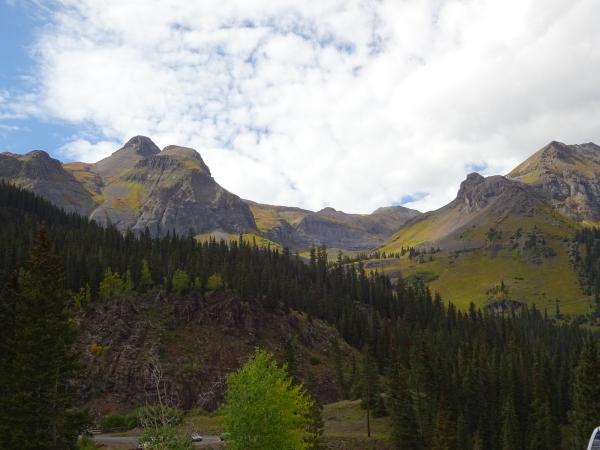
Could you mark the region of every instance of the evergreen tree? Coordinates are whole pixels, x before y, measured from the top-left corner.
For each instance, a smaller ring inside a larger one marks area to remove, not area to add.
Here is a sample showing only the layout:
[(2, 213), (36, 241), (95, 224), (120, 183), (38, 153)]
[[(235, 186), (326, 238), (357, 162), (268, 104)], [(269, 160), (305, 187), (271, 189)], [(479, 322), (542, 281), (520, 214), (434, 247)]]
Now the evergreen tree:
[(63, 286), (64, 278), (61, 260), (52, 252), (45, 228), (41, 228), (38, 232), (27, 264), (19, 274), (14, 300), (14, 311), (10, 358), (6, 365), (3, 380), (6, 384), (1, 407), (3, 413), (0, 437), (0, 449), (38, 450), (62, 450), (75, 448), (77, 437), (83, 425), (83, 416), (74, 412), (75, 397), (74, 382), (79, 373), (78, 354), (73, 350), (77, 331), (69, 314), (70, 298)]
[(435, 422), (435, 426), (432, 433), (431, 445), (430, 450), (459, 450), (457, 446), (458, 444), (457, 426), (448, 409), (447, 401), (441, 400), (439, 404)]
[(514, 402), (511, 395), (510, 395), (505, 399), (502, 411), (502, 427), (501, 431), (502, 445), (502, 450), (518, 450), (522, 448), (521, 443), (518, 418), (515, 409)]
[(134, 284), (132, 275), (130, 270), (127, 270), (124, 277), (123, 282), (123, 292), (125, 293), (129, 293), (133, 292), (135, 287)]
[(141, 291), (144, 292), (149, 289), (151, 289), (154, 283), (152, 277), (147, 259), (143, 257), (142, 261), (139, 286)]
[(396, 363), (390, 372), (389, 389), (389, 398), (391, 421), (391, 439), (395, 449), (402, 450), (418, 450), (421, 448), (419, 444), (415, 414), (412, 398), (406, 382), (407, 375), (405, 371)]
[(386, 415), (385, 405), (381, 396), (378, 367), (372, 347), (366, 345), (363, 351), (362, 382), (362, 390), (361, 394), (362, 402), (362, 407), (367, 410), (368, 415), (372, 414), (375, 417), (381, 417)]
[(575, 380), (573, 388), (573, 405), (569, 415), (571, 423), (571, 444), (572, 448), (585, 448), (592, 431), (599, 425), (600, 415), (600, 375), (600, 361), (597, 344), (593, 339), (588, 339), (585, 343), (581, 352), (575, 375)]

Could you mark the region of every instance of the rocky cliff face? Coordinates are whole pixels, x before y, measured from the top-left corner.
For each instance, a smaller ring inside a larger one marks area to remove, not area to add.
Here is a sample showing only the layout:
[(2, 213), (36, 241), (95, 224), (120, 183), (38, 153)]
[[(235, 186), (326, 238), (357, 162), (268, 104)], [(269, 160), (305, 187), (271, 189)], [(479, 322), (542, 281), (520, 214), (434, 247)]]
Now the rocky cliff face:
[(297, 208), (288, 208), (248, 202), (256, 218), (259, 229), (272, 240), (290, 248), (302, 249), (315, 245), (325, 245), (329, 248), (338, 248), (346, 250), (363, 251), (369, 251), (380, 245), (390, 236), (410, 220), (420, 215), (418, 211), (398, 206), (380, 208), (370, 214), (349, 214), (329, 208), (314, 212)]
[[(81, 318), (79, 343), (88, 372), (81, 388), (82, 400), (99, 413), (130, 409), (151, 399), (154, 390), (146, 373), (153, 361), (159, 361), (165, 375), (165, 384), (176, 402), (184, 408), (201, 407), (212, 411), (223, 401), (226, 375), (240, 367), (258, 345), (269, 350), (284, 361), (290, 345), (294, 348), (294, 362), (302, 378), (314, 380), (319, 399), (329, 402), (338, 399), (339, 389), (334, 372), (335, 345), (345, 358), (353, 352), (334, 329), (317, 320), (310, 322), (301, 313), (266, 310), (257, 301), (243, 300), (229, 292), (215, 292), (204, 298), (192, 295), (179, 296), (155, 292), (131, 299), (117, 299), (91, 307)], [(295, 336), (294, 342), (290, 343), (290, 336)]]
[(60, 161), (53, 159), (45, 151), (35, 150), (22, 155), (7, 153), (0, 153), (0, 180), (14, 184), (34, 192), (69, 212), (76, 212), (86, 215), (94, 209), (94, 202), (91, 195), (78, 181), (73, 175), (64, 169)]
[(543, 224), (556, 222), (550, 213), (551, 209), (544, 196), (532, 187), (503, 176), (484, 177), (477, 173), (470, 173), (462, 183), (455, 199), (444, 207), (417, 217), (409, 222), (387, 241), (385, 248), (389, 250), (397, 250), (403, 246), (411, 245), (440, 247), (447, 250), (458, 250), (479, 248), (485, 245), (487, 231), (491, 228), (515, 229), (527, 222)]
[(152, 236), (174, 231), (179, 234), (196, 234), (220, 231), (231, 233), (243, 233), (257, 229), (253, 217), (247, 205), (238, 197), (225, 190), (214, 181), (208, 168), (195, 150), (177, 146), (168, 146), (161, 151), (147, 138), (135, 137), (122, 148), (109, 157), (95, 164), (91, 170), (100, 174), (105, 181), (99, 206), (91, 213), (91, 218), (103, 224), (111, 223), (124, 230), (142, 231), (148, 228)]
[(554, 141), (541, 149), (507, 175), (511, 180), (516, 180), (534, 187), (548, 198), (554, 207), (564, 214), (578, 221), (600, 221), (600, 147), (592, 143), (577, 145), (568, 145)]
[(60, 162), (49, 157), (46, 152), (36, 151), (22, 155), (0, 153), (0, 179), (31, 189), (61, 207), (88, 216), (102, 224), (112, 224), (123, 230), (144, 231), (147, 227), (153, 236), (173, 232), (184, 235), (190, 232), (195, 234), (215, 232), (240, 233), (256, 230), (256, 224), (248, 206), (238, 197), (219, 186), (212, 177), (208, 168), (195, 150), (171, 145), (161, 151), (149, 138), (137, 135), (110, 156), (94, 164), (70, 163), (63, 166)]
[(461, 184), (455, 200), (449, 204), (446, 208), (457, 209), (464, 214), (475, 214), (482, 211), (498, 216), (509, 213), (520, 215), (530, 213), (542, 201), (539, 195), (527, 186), (502, 176), (492, 176), (485, 178), (477, 173), (471, 173)]

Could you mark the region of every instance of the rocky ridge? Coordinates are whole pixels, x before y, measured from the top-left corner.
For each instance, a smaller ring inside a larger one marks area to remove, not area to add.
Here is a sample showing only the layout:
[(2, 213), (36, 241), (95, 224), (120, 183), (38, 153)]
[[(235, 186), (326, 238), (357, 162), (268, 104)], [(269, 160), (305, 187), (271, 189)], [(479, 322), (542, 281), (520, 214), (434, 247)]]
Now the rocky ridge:
[(533, 186), (537, 190), (545, 195), (556, 209), (575, 220), (596, 222), (600, 220), (600, 146), (593, 143), (570, 145), (553, 141), (538, 151), (508, 174), (508, 178)]

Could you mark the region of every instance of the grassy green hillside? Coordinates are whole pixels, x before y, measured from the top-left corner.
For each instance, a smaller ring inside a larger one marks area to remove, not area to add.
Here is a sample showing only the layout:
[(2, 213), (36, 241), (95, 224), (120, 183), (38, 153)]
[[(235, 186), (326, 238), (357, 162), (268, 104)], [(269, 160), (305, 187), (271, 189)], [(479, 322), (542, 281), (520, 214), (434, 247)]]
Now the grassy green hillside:
[[(564, 216), (548, 205), (517, 191), (530, 205), (526, 208), (519, 208), (517, 202), (510, 204), (511, 198), (503, 199), (500, 193), (496, 202), (478, 210), (466, 210), (457, 202), (426, 215), (422, 219), (399, 231), (380, 249), (388, 253), (400, 252), (402, 248), (414, 247), (425, 253), (409, 259), (408, 253), (399, 259), (386, 260), (384, 264), (373, 260), (368, 263), (369, 268), (382, 270), (393, 275), (399, 271), (406, 277), (418, 277), (428, 282), (432, 290), (439, 292), (445, 300), (454, 302), (458, 307), (465, 309), (472, 302), (479, 306), (496, 305), (505, 301), (515, 301), (537, 306), (541, 310), (547, 309), (550, 315), (555, 313), (557, 299), (563, 314), (583, 314), (588, 312), (593, 300), (583, 292), (571, 260), (572, 237), (581, 225)], [(430, 248), (441, 249), (440, 253), (430, 254)]]

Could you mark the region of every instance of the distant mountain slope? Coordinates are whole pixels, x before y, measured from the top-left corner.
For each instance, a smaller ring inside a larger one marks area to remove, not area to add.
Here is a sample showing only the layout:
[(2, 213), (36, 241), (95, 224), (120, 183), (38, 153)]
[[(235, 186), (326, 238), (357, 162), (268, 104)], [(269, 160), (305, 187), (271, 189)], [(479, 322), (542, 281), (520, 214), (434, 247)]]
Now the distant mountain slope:
[(446, 206), (418, 217), (408, 223), (387, 241), (385, 248), (389, 251), (406, 246), (414, 246), (423, 244), (441, 246), (447, 249), (462, 249), (482, 246), (485, 242), (487, 232), (490, 228), (502, 226), (504, 221), (510, 223), (535, 217), (543, 222), (556, 221), (554, 212), (547, 204), (544, 197), (531, 188), (521, 183), (510, 180), (502, 176), (493, 176), (486, 178), (477, 173), (470, 173), (461, 185), (456, 198)]
[(371, 268), (381, 268), (389, 273), (400, 270), (405, 277), (415, 276), (427, 280), (432, 288), (464, 308), (471, 302), (500, 309), (519, 303), (533, 303), (554, 313), (557, 299), (563, 302), (563, 310), (572, 313), (586, 311), (591, 299), (583, 293), (574, 268), (570, 260), (573, 234), (580, 225), (554, 208), (544, 193), (536, 188), (502, 176), (484, 177), (473, 172), (463, 181), (455, 200), (441, 208), (414, 219), (390, 238), (380, 250), (394, 254), (410, 247), (417, 247), (417, 252), (410, 257), (408, 252), (399, 258), (368, 262)]
[(285, 246), (298, 249), (306, 248), (312, 245), (325, 245), (330, 248), (359, 251), (368, 251), (382, 244), (385, 240), (412, 218), (419, 216), (420, 212), (400, 206), (395, 206), (380, 208), (370, 214), (348, 214), (329, 207), (316, 212), (295, 208), (267, 205), (247, 201), (253, 213), (260, 231), (264, 233), (268, 238)]
[(589, 143), (578, 145), (568, 145), (553, 141), (541, 149), (509, 173), (508, 178), (533, 186), (547, 196), (554, 207), (566, 215), (578, 221), (600, 221), (600, 147), (593, 143)]
[(30, 189), (66, 210), (80, 213), (104, 225), (112, 224), (122, 231), (142, 232), (147, 228), (153, 236), (174, 232), (181, 235), (192, 233), (202, 240), (210, 237), (234, 239), (241, 234), (247, 239), (255, 239), (260, 244), (277, 244), (297, 250), (305, 250), (314, 245), (323, 245), (344, 250), (368, 251), (378, 246), (408, 220), (421, 213), (401, 207), (381, 208), (370, 215), (348, 214), (328, 208), (316, 213), (298, 208), (265, 205), (243, 200), (221, 187), (212, 177), (209, 169), (196, 150), (178, 146), (167, 146), (161, 151), (151, 139), (143, 136), (135, 136), (111, 155), (95, 163), (72, 162), (63, 165), (43, 151), (35, 151), (22, 155), (0, 153), (0, 179)]
[(89, 214), (94, 208), (94, 201), (92, 197), (73, 175), (64, 169), (60, 161), (53, 159), (45, 151), (35, 150), (22, 155), (9, 153), (0, 153), (0, 180), (5, 180), (24, 188), (44, 197), (58, 206), (70, 212), (78, 212), (85, 215)]
[(110, 156), (94, 164), (70, 163), (63, 166), (44, 152), (36, 151), (24, 155), (0, 154), (0, 179), (30, 189), (61, 207), (89, 217), (102, 224), (112, 224), (121, 230), (143, 231), (147, 227), (153, 236), (173, 231), (179, 234), (221, 232), (237, 234), (256, 230), (256, 224), (248, 206), (238, 197), (218, 185), (200, 156), (195, 150), (176, 146), (168, 146), (161, 151), (148, 137), (136, 136)]

